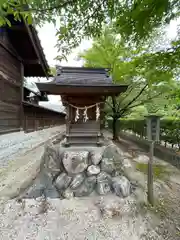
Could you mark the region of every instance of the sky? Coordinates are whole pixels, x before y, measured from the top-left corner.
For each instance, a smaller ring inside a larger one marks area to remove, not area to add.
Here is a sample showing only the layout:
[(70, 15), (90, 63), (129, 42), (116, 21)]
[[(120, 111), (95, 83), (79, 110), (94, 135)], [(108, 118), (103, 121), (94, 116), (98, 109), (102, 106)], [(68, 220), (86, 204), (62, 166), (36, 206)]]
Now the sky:
[[(56, 29), (54, 25), (52, 24), (46, 23), (48, 24), (44, 24), (44, 26), (38, 29), (38, 34), (41, 41), (42, 47), (43, 47), (46, 58), (50, 66), (55, 66), (57, 63), (57, 61), (53, 59), (58, 55), (57, 49), (55, 46), (57, 42), (56, 33)], [(80, 52), (91, 47), (92, 43), (92, 41), (90, 40), (84, 40), (78, 48), (76, 48), (68, 58), (68, 62), (63, 61), (61, 64), (63, 66), (82, 66), (82, 61), (77, 61), (76, 58), (79, 52)], [(171, 21), (170, 25), (167, 28), (167, 38), (172, 39), (176, 36), (178, 22), (174, 20), (175, 21)]]
[[(54, 25), (52, 24), (46, 23), (48, 24), (44, 24), (44, 26), (38, 29), (38, 34), (41, 41), (42, 46), (44, 50), (45, 55), (49, 65), (54, 66), (59, 63), (54, 59), (58, 54), (57, 48), (55, 47), (57, 39), (55, 35), (56, 35), (56, 29)], [(61, 62), (61, 66), (82, 66), (83, 62), (81, 61), (77, 61), (76, 56), (77, 58), (78, 53), (81, 52), (86, 49), (90, 48), (92, 44), (92, 40), (84, 40), (78, 48), (74, 49), (74, 50), (70, 56), (68, 56), (68, 61), (63, 61)], [(174, 39), (176, 35), (178, 22), (176, 21), (171, 21), (170, 25), (167, 28), (167, 38), (172, 39)], [(59, 103), (60, 99), (60, 97), (59, 96), (55, 96), (49, 95), (49, 100), (54, 103)]]
[[(38, 30), (38, 34), (41, 41), (42, 46), (44, 50), (45, 55), (49, 65), (52, 66), (56, 66), (54, 65), (59, 64), (55, 59), (55, 58), (58, 54), (57, 48), (55, 46), (57, 42), (56, 33), (56, 29), (54, 25), (48, 23), (39, 29), (36, 30)], [(92, 41), (90, 40), (84, 40), (79, 47), (73, 50), (72, 54), (68, 56), (68, 61), (63, 61), (61, 62), (61, 66), (75, 66), (80, 67), (84, 64), (83, 63), (82, 61), (77, 61), (77, 57), (79, 52), (83, 52), (82, 51), (91, 47)], [(60, 103), (61, 105), (60, 97), (58, 96), (49, 95), (48, 97), (50, 102), (54, 104), (56, 103), (58, 104)]]
[[(39, 34), (38, 34), (47, 59), (50, 66), (55, 66), (57, 63), (57, 61), (53, 59), (58, 55), (58, 53), (57, 49), (55, 46), (57, 42), (56, 33), (56, 29), (54, 25), (48, 23), (39, 29), (37, 29)], [(80, 46), (78, 48), (74, 49), (73, 53), (68, 57), (68, 62), (64, 61), (61, 62), (61, 65), (64, 66), (82, 66), (82, 61), (77, 61), (76, 58), (79, 52), (80, 52), (90, 47), (91, 47), (91, 42), (93, 41), (88, 40), (84, 40)]]

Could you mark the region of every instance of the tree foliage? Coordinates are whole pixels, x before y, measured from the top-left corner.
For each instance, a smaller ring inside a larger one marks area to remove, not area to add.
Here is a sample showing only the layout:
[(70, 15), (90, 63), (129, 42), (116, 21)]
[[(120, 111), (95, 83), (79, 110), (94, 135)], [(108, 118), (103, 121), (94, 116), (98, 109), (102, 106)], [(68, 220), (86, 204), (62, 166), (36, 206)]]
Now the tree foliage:
[[(101, 67), (110, 68), (110, 73), (114, 82), (120, 84), (129, 84), (128, 91), (121, 96), (118, 100), (118, 110), (119, 114), (122, 113), (122, 115), (127, 114), (127, 110), (140, 105), (144, 102), (144, 104), (161, 97), (170, 90), (171, 85), (173, 76), (171, 69), (167, 68), (163, 68), (163, 65), (151, 61), (151, 57), (153, 54), (145, 52), (150, 46), (136, 48), (132, 49), (120, 36), (115, 35), (113, 29), (106, 28), (103, 34), (93, 42), (92, 48), (89, 49), (80, 54), (80, 57), (85, 61), (84, 65), (92, 67)], [(165, 98), (165, 94), (163, 97), (163, 100)]]
[[(174, 146), (180, 150), (180, 119), (178, 118), (170, 117), (172, 118), (162, 118), (160, 121), (160, 141), (167, 146), (167, 144), (171, 144), (172, 148)], [(142, 137), (146, 137), (147, 139), (146, 121), (145, 118), (138, 119), (136, 118), (130, 118), (126, 119), (121, 119), (118, 123), (118, 124), (121, 128), (122, 129), (126, 131), (131, 131), (136, 134)], [(110, 119), (108, 122), (109, 127), (111, 128), (112, 126), (112, 122)]]
[(171, 93), (172, 95), (174, 90), (173, 71), (171, 68), (165, 66), (161, 61), (153, 62), (154, 53), (150, 53), (148, 49), (150, 46), (146, 44), (145, 46), (142, 45), (138, 48), (133, 48), (128, 44), (120, 36), (115, 34), (114, 29), (107, 27), (104, 31), (102, 35), (94, 40), (92, 47), (79, 55), (84, 61), (84, 66), (95, 67), (100, 67), (109, 68), (114, 83), (123, 84), (129, 84), (128, 90), (117, 98), (109, 98), (107, 102), (106, 111), (115, 121), (119, 118), (129, 115), (133, 110), (142, 105), (146, 108), (146, 112), (157, 113), (160, 109), (162, 110), (167, 105), (169, 100), (168, 98)]
[[(179, 0), (120, 0), (101, 0), (97, 1), (91, 0), (15, 0), (0, 0), (0, 25), (6, 24), (11, 25), (6, 14), (13, 14), (17, 20), (20, 20), (22, 16), (30, 25), (32, 22), (32, 16), (35, 24), (41, 24), (47, 21), (55, 23), (57, 22), (60, 27), (57, 31), (58, 42), (58, 46), (61, 53), (61, 57), (65, 57), (70, 53), (73, 48), (78, 46), (84, 37), (91, 37), (99, 36), (102, 32), (103, 26), (112, 21), (115, 31), (127, 40), (133, 40), (139, 43), (143, 39), (148, 39), (149, 37), (156, 28), (160, 26), (168, 23), (173, 19), (177, 19), (180, 12), (180, 7)], [(179, 41), (176, 41), (175, 46), (171, 46), (179, 51)]]

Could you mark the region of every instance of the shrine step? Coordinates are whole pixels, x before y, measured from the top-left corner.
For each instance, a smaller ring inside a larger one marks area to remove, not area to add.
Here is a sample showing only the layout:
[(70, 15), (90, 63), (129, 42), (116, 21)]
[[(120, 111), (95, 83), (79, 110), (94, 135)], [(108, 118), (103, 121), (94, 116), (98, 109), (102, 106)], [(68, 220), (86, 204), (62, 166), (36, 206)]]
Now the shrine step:
[(84, 141), (97, 142), (98, 138), (97, 134), (96, 136), (91, 136), (93, 135), (89, 136), (81, 136), (83, 135), (79, 136), (71, 136), (71, 134), (68, 138), (69, 141), (82, 141), (83, 142)]
[(71, 144), (75, 145), (73, 144), (78, 145), (96, 145), (98, 141), (98, 139), (97, 135), (95, 136), (84, 136), (80, 135), (82, 136), (70, 136), (68, 137), (68, 141), (71, 146)]
[(76, 123), (70, 124), (70, 129), (73, 130), (80, 130), (78, 129), (89, 131), (98, 131), (99, 127), (99, 124), (97, 122), (91, 121), (92, 122), (80, 123)]
[(85, 130), (81, 129), (82, 130), (76, 129), (78, 130), (70, 130), (70, 134), (84, 134), (82, 133), (89, 135), (89, 134), (96, 135), (97, 136), (99, 131), (94, 131), (96, 130), (92, 131), (88, 130), (89, 131)]
[(91, 137), (97, 138), (98, 136), (97, 132), (70, 132), (68, 138), (72, 138), (76, 137), (80, 138), (78, 137), (82, 138), (80, 137), (90, 138), (88, 137), (92, 138)]
[(97, 146), (98, 145), (96, 140), (96, 142), (92, 141), (93, 142), (89, 141), (88, 142), (86, 141), (69, 141), (68, 144), (70, 146)]

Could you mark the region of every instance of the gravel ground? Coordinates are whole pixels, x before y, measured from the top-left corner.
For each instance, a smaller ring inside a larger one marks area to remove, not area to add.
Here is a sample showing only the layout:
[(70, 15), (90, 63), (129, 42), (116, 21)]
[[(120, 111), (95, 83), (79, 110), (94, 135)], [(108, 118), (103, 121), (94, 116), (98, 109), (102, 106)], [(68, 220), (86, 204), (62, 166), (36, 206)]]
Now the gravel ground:
[(7, 166), (8, 162), (13, 159), (13, 158), (24, 154), (29, 150), (30, 150), (39, 144), (45, 141), (50, 137), (57, 134), (60, 130), (62, 133), (62, 128), (64, 128), (64, 126), (58, 126), (56, 127), (50, 128), (34, 132), (29, 133), (19, 132), (2, 135), (0, 135), (0, 167), (5, 166)]
[[(153, 211), (159, 219), (159, 221), (155, 228), (156, 234), (163, 236), (163, 239), (168, 240), (180, 240), (180, 172), (177, 168), (166, 162), (158, 158), (154, 157), (154, 163), (162, 165), (168, 173), (164, 179), (156, 179), (154, 182), (154, 194), (158, 201), (154, 207)], [(148, 161), (147, 153), (145, 153), (143, 149), (140, 148), (135, 144), (130, 141), (124, 140), (125, 144), (127, 150), (123, 149), (126, 151), (133, 148), (133, 153), (131, 152), (132, 155), (135, 155), (135, 157), (132, 157), (132, 162), (147, 163)], [(121, 141), (122, 144), (122, 138)], [(147, 179), (147, 174), (146, 177)]]
[[(113, 196), (105, 196), (107, 197), (95, 198), (91, 197), (86, 199), (82, 199), (75, 198), (71, 200), (45, 199), (40, 198), (35, 200), (31, 199), (22, 200), (20, 203), (15, 200), (8, 201), (6, 204), (1, 204), (0, 229), (1, 234), (0, 239), (5, 240), (20, 240), (24, 239), (37, 240), (86, 240), (105, 240), (115, 239), (124, 240), (141, 240), (149, 239), (163, 240), (163, 238), (159, 237), (153, 229), (148, 226), (148, 217), (136, 213), (136, 203), (132, 197), (129, 197), (125, 199), (121, 199)], [(108, 208), (108, 204), (117, 205), (118, 202), (119, 210), (117, 216), (114, 212), (111, 216), (102, 214), (102, 206), (106, 206), (105, 209)]]
[[(153, 211), (143, 205), (138, 200), (134, 194), (127, 198), (122, 199), (114, 195), (104, 196), (106, 197), (93, 196), (86, 198), (75, 198), (68, 200), (64, 200), (41, 197), (34, 199), (16, 199), (0, 202), (0, 240), (23, 240), (27, 239), (32, 240), (102, 240), (151, 240), (180, 240), (179, 229), (179, 224), (180, 208), (179, 204), (180, 194), (179, 182), (176, 177), (169, 181), (171, 192), (168, 187), (164, 188), (164, 183), (158, 190), (163, 200), (167, 200), (168, 207), (156, 206)], [(126, 150), (123, 155), (129, 156)], [(158, 215), (164, 213), (163, 217)]]

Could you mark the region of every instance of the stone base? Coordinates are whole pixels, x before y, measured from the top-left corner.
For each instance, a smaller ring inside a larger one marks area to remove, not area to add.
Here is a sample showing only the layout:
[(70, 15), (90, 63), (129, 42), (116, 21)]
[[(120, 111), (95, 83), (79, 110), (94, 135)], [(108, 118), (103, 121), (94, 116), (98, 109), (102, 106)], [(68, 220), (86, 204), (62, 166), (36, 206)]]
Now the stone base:
[(70, 147), (70, 143), (69, 142), (65, 142), (64, 144), (63, 142), (63, 146), (67, 148), (68, 147)]
[[(118, 196), (123, 198), (129, 196), (133, 189), (131, 182), (122, 174), (123, 169), (121, 155), (117, 153), (117, 149), (113, 146), (102, 147), (96, 148), (98, 147), (90, 148), (75, 147), (61, 149), (55, 148), (52, 145), (46, 148), (45, 157), (46, 161), (45, 162), (43, 171), (48, 175), (49, 180), (52, 184), (52, 188), (58, 193), (60, 198), (84, 197), (92, 195), (93, 192), (97, 195), (105, 195), (114, 193)], [(64, 147), (68, 147), (68, 143), (63, 143)], [(50, 188), (49, 183), (48, 184), (48, 188)]]

